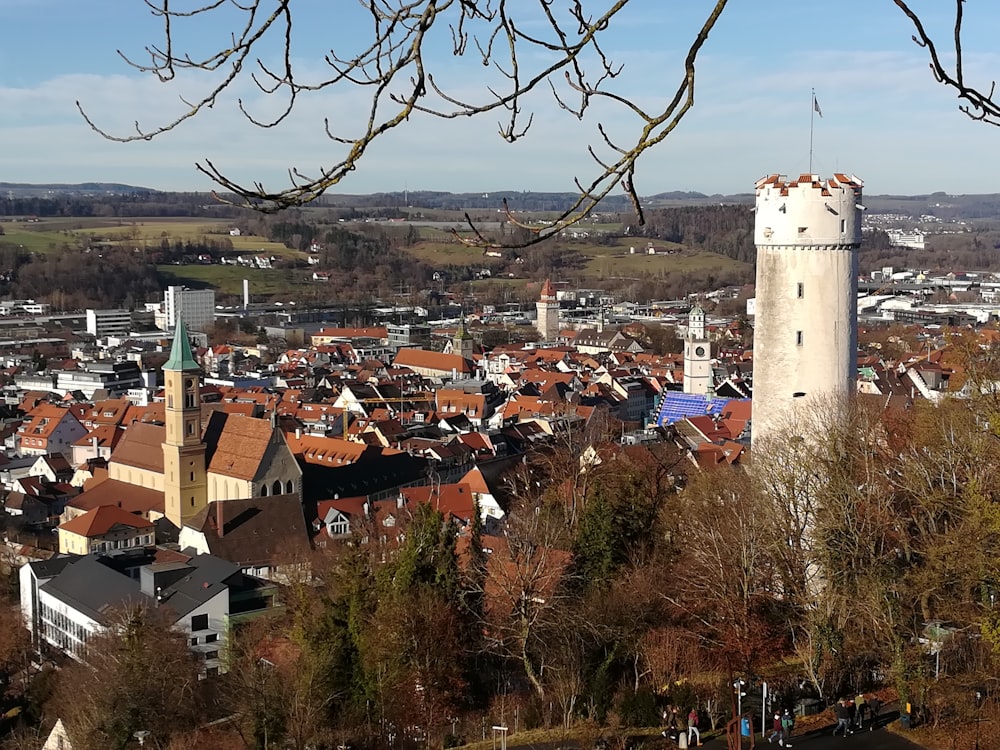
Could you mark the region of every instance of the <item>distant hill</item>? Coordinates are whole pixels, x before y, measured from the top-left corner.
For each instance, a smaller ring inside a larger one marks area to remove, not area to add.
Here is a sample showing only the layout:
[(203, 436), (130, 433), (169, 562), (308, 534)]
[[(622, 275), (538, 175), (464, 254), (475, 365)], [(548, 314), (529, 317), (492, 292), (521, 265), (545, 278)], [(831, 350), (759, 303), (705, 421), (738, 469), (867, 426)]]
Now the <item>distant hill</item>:
[(27, 197), (65, 195), (130, 194), (160, 192), (149, 188), (116, 183), (89, 182), (74, 184), (64, 184), (60, 183), (42, 184), (0, 182), (0, 196)]
[[(364, 194), (326, 194), (314, 204), (317, 208), (365, 209), (388, 209), (397, 213), (407, 208), (459, 211), (501, 212), (505, 202), (508, 209), (517, 212), (560, 212), (572, 206), (579, 196), (568, 192), (505, 191), (455, 193), (444, 191), (405, 190)], [(206, 192), (167, 192), (121, 183), (89, 182), (73, 184), (57, 183), (41, 184), (0, 182), (0, 199), (59, 201), (64, 198), (87, 199), (97, 204), (106, 196), (123, 196), (148, 206), (128, 211), (128, 215), (142, 215), (143, 210), (154, 215), (188, 215), (184, 206), (189, 203), (197, 208), (196, 215), (237, 216), (243, 210), (215, 203)], [(930, 215), (942, 220), (1000, 220), (1000, 194), (975, 194), (959, 195), (936, 192), (916, 195), (866, 194), (863, 201), (870, 213), (896, 213), (916, 219)], [(651, 209), (722, 205), (746, 205), (754, 203), (753, 192), (733, 194), (707, 194), (696, 191), (669, 191), (641, 197), (642, 207)], [(606, 197), (597, 209), (602, 212), (632, 213), (632, 205), (621, 193)], [(8, 208), (6, 214), (26, 213), (53, 214), (34, 205)], [(153, 211), (153, 203), (162, 203), (170, 207), (160, 212)]]

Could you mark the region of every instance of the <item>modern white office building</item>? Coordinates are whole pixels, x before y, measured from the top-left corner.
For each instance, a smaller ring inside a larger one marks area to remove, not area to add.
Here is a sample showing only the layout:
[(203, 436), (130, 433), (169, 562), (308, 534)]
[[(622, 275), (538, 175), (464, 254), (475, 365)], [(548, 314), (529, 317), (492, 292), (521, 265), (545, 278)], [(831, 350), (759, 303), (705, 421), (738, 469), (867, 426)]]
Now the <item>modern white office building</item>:
[(86, 327), (87, 333), (98, 338), (103, 338), (109, 335), (123, 335), (128, 333), (132, 326), (132, 315), (130, 311), (125, 309), (86, 309)]
[(166, 325), (170, 329), (174, 328), (179, 313), (188, 328), (202, 331), (214, 325), (215, 307), (215, 291), (210, 289), (194, 290), (179, 286), (169, 286), (164, 294), (163, 312)]

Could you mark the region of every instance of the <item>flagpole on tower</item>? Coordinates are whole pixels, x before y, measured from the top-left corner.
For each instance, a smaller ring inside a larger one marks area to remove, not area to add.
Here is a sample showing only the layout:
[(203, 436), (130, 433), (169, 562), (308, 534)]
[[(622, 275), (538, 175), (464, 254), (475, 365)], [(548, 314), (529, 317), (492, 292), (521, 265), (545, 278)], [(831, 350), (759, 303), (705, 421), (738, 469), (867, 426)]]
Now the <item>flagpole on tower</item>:
[(810, 119), (810, 132), (809, 155), (809, 173), (812, 174), (813, 150), (814, 113), (815, 111), (815, 91), (813, 88), (811, 94)]
[(818, 113), (822, 119), (822, 113), (815, 95), (815, 89), (811, 89), (811, 95), (810, 118), (810, 133), (809, 156), (809, 173), (812, 174), (813, 152), (814, 115)]

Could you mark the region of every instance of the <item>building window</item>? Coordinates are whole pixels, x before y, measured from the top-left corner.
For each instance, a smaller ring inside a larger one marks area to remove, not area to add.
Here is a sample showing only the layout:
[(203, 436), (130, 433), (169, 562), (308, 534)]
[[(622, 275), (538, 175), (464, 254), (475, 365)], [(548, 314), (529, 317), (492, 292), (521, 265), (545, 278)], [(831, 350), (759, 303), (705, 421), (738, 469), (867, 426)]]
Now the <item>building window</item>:
[(272, 495), (281, 495), (281, 482), (276, 479), (272, 486)]
[(219, 653), (216, 649), (216, 651), (209, 651), (205, 653), (205, 657), (206, 661), (218, 658)]
[(190, 472), (190, 481), (195, 481), (195, 472)]
[(846, 230), (846, 220), (841, 218), (840, 223), (840, 232), (845, 234)]
[(801, 281), (797, 285), (797, 298), (801, 300), (804, 296), (804, 285)]
[(208, 629), (208, 613), (191, 616), (191, 629), (193, 632)]
[(190, 640), (190, 645), (193, 646), (197, 646), (199, 642), (199, 641), (198, 637), (192, 637)]
[(292, 480), (288, 480), (286, 483), (286, 494), (294, 494), (295, 490), (294, 484)]
[(192, 422), (188, 422), (187, 425), (187, 434), (190, 435), (194, 435), (195, 430), (194, 429), (194, 423)]
[(266, 484), (266, 483), (261, 485), (261, 491), (260, 489), (261, 495), (262, 497), (266, 497), (268, 494), (268, 488)]
[(802, 346), (803, 344), (803, 331), (799, 330), (800, 331), (796, 331), (796, 345), (798, 346)]
[(218, 641), (218, 634), (214, 633), (210, 633), (205, 638), (205, 643), (214, 643)]

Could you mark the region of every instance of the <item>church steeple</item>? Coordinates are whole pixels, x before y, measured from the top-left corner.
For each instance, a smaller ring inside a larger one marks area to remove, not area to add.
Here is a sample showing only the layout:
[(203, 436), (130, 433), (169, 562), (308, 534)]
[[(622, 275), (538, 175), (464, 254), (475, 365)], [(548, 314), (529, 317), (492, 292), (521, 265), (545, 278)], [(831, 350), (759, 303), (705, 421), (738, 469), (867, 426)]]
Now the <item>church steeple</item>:
[(466, 327), (465, 315), (463, 311), (460, 315), (460, 323), (459, 328), (452, 342), (452, 352), (458, 354), (467, 359), (471, 359), (474, 352), (474, 340)]
[(165, 515), (178, 528), (207, 505), (206, 452), (201, 433), (200, 369), (193, 355), (185, 324), (182, 320), (178, 320), (169, 358), (163, 366), (165, 406), (165, 440), (162, 446), (164, 457), (164, 485)]

